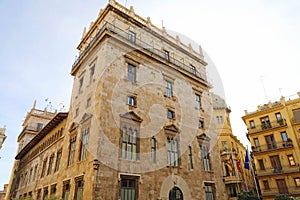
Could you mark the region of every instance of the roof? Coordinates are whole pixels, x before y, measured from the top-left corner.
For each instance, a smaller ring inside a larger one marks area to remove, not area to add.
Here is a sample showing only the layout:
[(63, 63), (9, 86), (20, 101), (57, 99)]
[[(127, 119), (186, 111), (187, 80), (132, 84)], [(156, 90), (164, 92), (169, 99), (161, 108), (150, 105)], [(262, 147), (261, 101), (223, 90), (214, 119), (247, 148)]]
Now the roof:
[(27, 152), (31, 149), (40, 141), (51, 131), (59, 124), (65, 119), (67, 118), (68, 114), (68, 112), (61, 112), (57, 114), (53, 117), (53, 118), (31, 141), (19, 152), (15, 158), (16, 159), (20, 159), (25, 156)]

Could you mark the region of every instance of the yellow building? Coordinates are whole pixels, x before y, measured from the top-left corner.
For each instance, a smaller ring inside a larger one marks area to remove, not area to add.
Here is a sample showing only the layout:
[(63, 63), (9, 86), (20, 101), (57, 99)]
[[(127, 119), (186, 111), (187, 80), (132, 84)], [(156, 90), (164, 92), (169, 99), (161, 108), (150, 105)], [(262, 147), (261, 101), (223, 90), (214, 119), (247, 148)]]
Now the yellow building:
[(290, 98), (287, 100), (283, 97), (278, 101), (258, 106), (258, 109), (254, 112), (245, 111), (245, 115), (242, 118), (247, 126), (248, 131), (247, 135), (252, 147), (252, 151), (257, 172), (257, 177), (260, 186), (263, 199), (274, 199), (277, 194), (288, 194), (294, 197), (300, 197), (300, 152), (299, 148), (300, 136), (300, 92), (297, 97), (293, 99)]
[(220, 152), (222, 164), (223, 172), (223, 180), (226, 186), (226, 190), (229, 200), (237, 199), (237, 194), (243, 191), (250, 191), (255, 189), (254, 183), (254, 179), (250, 170), (244, 169), (244, 161), (246, 152), (246, 148), (244, 146), (232, 132), (230, 121), (230, 114), (231, 110), (226, 104), (225, 100), (216, 94), (212, 95), (213, 100), (214, 120), (215, 118), (216, 128), (219, 136), (218, 141), (218, 145)]

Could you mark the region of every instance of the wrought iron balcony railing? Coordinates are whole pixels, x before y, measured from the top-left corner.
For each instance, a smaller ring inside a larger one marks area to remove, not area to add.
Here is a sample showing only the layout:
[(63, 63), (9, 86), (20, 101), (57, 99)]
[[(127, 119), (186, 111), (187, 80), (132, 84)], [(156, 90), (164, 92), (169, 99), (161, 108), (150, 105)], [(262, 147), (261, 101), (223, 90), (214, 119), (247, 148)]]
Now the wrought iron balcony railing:
[(201, 79), (207, 82), (207, 77), (205, 71), (206, 70), (200, 71), (195, 69), (195, 67), (187, 65), (183, 62), (184, 60), (185, 59), (178, 57), (180, 56), (176, 56), (176, 58), (170, 54), (166, 60), (166, 56), (165, 52), (159, 49), (155, 48), (153, 44), (146, 43), (146, 42), (137, 37), (134, 38), (134, 41), (129, 35), (128, 31), (123, 30), (116, 26), (108, 22), (105, 22), (105, 23), (96, 35), (90, 42), (87, 46), (81, 53), (72, 66), (72, 70), (76, 67), (78, 63), (82, 60), (87, 53), (106, 30), (107, 31), (114, 37), (117, 37), (122, 39), (125, 40), (133, 45), (137, 50), (141, 50), (146, 51), (157, 56), (161, 59), (164, 59), (165, 61), (170, 63), (174, 65), (178, 68), (185, 71), (186, 72), (191, 75)]
[(280, 167), (276, 167), (278, 168), (273, 167), (262, 169), (257, 170), (256, 174), (258, 175), (256, 176), (267, 176), (281, 174), (286, 174), (300, 172), (300, 168), (299, 164), (297, 164), (293, 166), (287, 165), (282, 166)]
[(267, 122), (260, 124), (260, 125), (248, 128), (248, 134), (250, 134), (258, 132), (272, 129), (280, 127), (286, 126), (287, 124), (285, 119), (284, 119), (277, 121)]
[(262, 196), (275, 196), (279, 194), (297, 195), (300, 195), (300, 187), (293, 186), (289, 186), (286, 188), (280, 188), (280, 189), (272, 187), (273, 188), (265, 188), (261, 189), (262, 193)]
[(278, 142), (274, 142), (269, 144), (266, 144), (258, 146), (254, 146), (250, 147), (252, 148), (252, 153), (255, 154), (267, 152), (281, 149), (292, 148), (294, 147), (293, 143), (290, 139), (289, 141)]

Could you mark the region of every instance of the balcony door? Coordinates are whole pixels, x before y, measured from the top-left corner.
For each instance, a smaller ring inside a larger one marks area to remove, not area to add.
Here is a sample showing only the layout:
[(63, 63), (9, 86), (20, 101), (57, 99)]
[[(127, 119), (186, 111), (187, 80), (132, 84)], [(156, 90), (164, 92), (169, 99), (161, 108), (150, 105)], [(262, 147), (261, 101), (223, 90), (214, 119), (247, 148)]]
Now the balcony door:
[(269, 150), (271, 149), (275, 149), (276, 147), (276, 143), (273, 135), (267, 135), (269, 136), (265, 136), (266, 143)]
[(282, 194), (288, 194), (288, 189), (286, 184), (285, 179), (276, 179), (276, 181), (279, 193)]
[(266, 117), (260, 118), (261, 122), (262, 129), (264, 129), (271, 128), (271, 124), (268, 116), (264, 116)]
[(279, 156), (277, 155), (273, 156), (270, 156), (270, 159), (274, 174), (275, 173), (280, 173), (282, 169), (282, 168)]

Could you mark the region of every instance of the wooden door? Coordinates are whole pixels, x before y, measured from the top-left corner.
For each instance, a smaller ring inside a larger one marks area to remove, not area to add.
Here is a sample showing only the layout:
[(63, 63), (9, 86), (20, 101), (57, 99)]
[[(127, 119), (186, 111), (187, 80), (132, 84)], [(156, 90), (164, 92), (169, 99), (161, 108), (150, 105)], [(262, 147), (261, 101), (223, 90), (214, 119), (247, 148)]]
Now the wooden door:
[(288, 189), (286, 184), (285, 179), (276, 179), (276, 181), (279, 193), (282, 194), (288, 194)]

